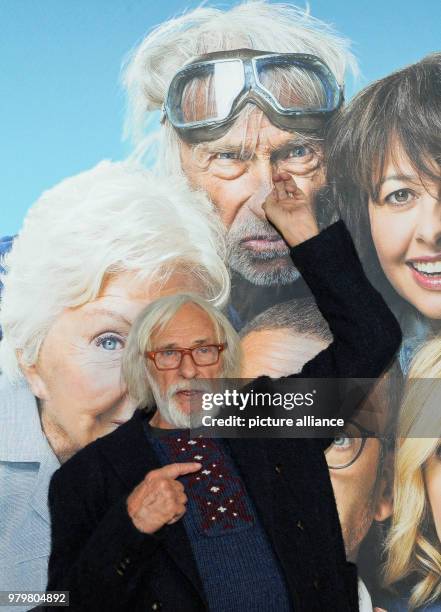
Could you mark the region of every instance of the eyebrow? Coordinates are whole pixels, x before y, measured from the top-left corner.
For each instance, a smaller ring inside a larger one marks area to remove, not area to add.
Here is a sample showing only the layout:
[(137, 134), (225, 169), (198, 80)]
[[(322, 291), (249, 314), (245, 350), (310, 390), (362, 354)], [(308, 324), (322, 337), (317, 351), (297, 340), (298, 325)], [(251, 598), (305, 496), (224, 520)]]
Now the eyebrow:
[(204, 150), (210, 153), (233, 152), (239, 152), (247, 148), (247, 146), (242, 144), (230, 144), (214, 143), (212, 144), (205, 144), (203, 147)]
[[(223, 144), (218, 142), (213, 143), (208, 143), (204, 145), (203, 150), (210, 154), (225, 153), (233, 153), (251, 155), (251, 149), (255, 149), (257, 147), (241, 143), (234, 144), (228, 143)], [(294, 147), (303, 145), (306, 146), (311, 146), (311, 143), (301, 136), (291, 139), (283, 144), (275, 147), (271, 147), (271, 157), (277, 159), (287, 154)]]
[(418, 182), (420, 180), (418, 176), (416, 175), (395, 174), (393, 175), (389, 175), (381, 179), (378, 184), (378, 189), (385, 183), (389, 181), (406, 181), (414, 183)]
[[(178, 343), (169, 343), (165, 345), (164, 345), (157, 349), (155, 350), (164, 350), (178, 348), (183, 348), (185, 347), (180, 347)], [(192, 343), (192, 347), (194, 347), (206, 344), (208, 341), (207, 337), (202, 339), (198, 339)]]
[(106, 317), (111, 318), (124, 324), (130, 327), (132, 323), (120, 313), (104, 308), (95, 308), (92, 310), (87, 312), (86, 315), (90, 317), (97, 315), (101, 315)]

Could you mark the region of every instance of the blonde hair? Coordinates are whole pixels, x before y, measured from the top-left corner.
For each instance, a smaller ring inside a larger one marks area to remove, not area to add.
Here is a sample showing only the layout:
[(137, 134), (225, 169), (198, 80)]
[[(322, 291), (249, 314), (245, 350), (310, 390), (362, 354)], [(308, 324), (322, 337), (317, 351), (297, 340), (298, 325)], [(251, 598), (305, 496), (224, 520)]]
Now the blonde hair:
[[(441, 436), (441, 417), (438, 411), (433, 409), (435, 396), (440, 398), (441, 382), (441, 338), (436, 338), (425, 345), (417, 354), (412, 364), (403, 402), (398, 419), (397, 435), (398, 439), (395, 461), (394, 496), (394, 509), (391, 528), (386, 543), (387, 558), (384, 569), (384, 584), (390, 586), (413, 573), (419, 574), (419, 580), (412, 589), (409, 601), (409, 611), (437, 600), (441, 595), (441, 548), (433, 523), (433, 519), (425, 490), (424, 468), (427, 461), (433, 454), (439, 444)], [(429, 433), (439, 437), (428, 437)]]
[(181, 293), (159, 298), (142, 310), (135, 320), (129, 334), (122, 361), (122, 376), (127, 385), (129, 395), (143, 408), (152, 408), (154, 404), (153, 393), (147, 375), (146, 352), (154, 348), (151, 343), (152, 333), (161, 331), (182, 307), (187, 304), (194, 304), (200, 308), (206, 313), (213, 324), (218, 342), (226, 342), (226, 347), (222, 354), (223, 366), (221, 375), (225, 378), (235, 378), (240, 376), (241, 352), (239, 336), (223, 313), (206, 300), (192, 293)]

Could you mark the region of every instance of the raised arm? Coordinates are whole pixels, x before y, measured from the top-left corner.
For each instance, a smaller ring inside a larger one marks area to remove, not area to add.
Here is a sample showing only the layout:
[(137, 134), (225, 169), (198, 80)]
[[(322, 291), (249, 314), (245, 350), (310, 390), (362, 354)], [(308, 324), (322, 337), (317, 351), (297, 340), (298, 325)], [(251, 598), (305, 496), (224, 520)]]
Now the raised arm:
[[(324, 392), (320, 393), (321, 403), (301, 410), (318, 417), (338, 417), (348, 419), (368, 394), (374, 382), (390, 364), (401, 343), (401, 331), (397, 321), (382, 297), (373, 287), (366, 277), (351, 237), (343, 221), (338, 221), (319, 233), (311, 203), (306, 200), (289, 175), (279, 175), (275, 177), (276, 188), (264, 206), (268, 218), (282, 235), (291, 248), (292, 260), (311, 290), (319, 309), (326, 320), (333, 335), (333, 343), (304, 365), (300, 373), (272, 381), (265, 376), (250, 383), (253, 388), (271, 388), (285, 393), (294, 391), (294, 379), (333, 379), (334, 383), (328, 382), (320, 384)], [(319, 442), (323, 449), (333, 440), (323, 437)], [(358, 379), (344, 382), (335, 379)]]
[(276, 188), (264, 205), (265, 214), (282, 235), (291, 248), (292, 260), (311, 290), (321, 312), (328, 323), (334, 338), (332, 344), (305, 365), (301, 372), (292, 377), (363, 378), (377, 378), (392, 360), (401, 342), (401, 331), (397, 321), (382, 297), (373, 287), (366, 277), (349, 233), (343, 222), (339, 221), (319, 233), (311, 203), (303, 195), (290, 175), (282, 174), (274, 176)]
[(328, 323), (333, 336), (333, 342), (324, 350), (306, 364), (296, 377), (377, 378), (390, 363), (399, 347), (402, 337), (399, 324), (380, 294), (367, 279), (357, 254), (350, 235), (343, 221), (338, 221), (314, 237), (291, 249), (291, 255), (294, 263), (301, 273), (303, 278), (310, 288), (320, 311)]

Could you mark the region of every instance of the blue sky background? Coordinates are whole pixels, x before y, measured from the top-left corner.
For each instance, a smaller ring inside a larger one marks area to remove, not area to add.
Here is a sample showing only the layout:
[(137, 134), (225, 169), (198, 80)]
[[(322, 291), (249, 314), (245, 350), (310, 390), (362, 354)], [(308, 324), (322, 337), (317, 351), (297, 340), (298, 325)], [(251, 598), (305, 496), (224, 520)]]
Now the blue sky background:
[[(181, 0), (154, 1), (150, 0), (0, 0), (1, 33), (0, 38), (0, 107), (2, 122), (0, 224), (0, 235), (15, 233), (20, 228), (25, 212), (42, 191), (66, 176), (74, 174), (93, 165), (103, 158), (121, 159), (130, 149), (121, 139), (124, 113), (124, 97), (118, 82), (122, 59), (153, 25), (200, 3)], [(418, 60), (427, 53), (441, 49), (441, 0), (311, 0), (309, 4), (313, 15), (333, 24), (337, 30), (354, 41), (353, 49), (359, 60), (362, 73), (357, 89), (395, 69)], [(236, 2), (211, 2), (220, 8), (231, 6)]]

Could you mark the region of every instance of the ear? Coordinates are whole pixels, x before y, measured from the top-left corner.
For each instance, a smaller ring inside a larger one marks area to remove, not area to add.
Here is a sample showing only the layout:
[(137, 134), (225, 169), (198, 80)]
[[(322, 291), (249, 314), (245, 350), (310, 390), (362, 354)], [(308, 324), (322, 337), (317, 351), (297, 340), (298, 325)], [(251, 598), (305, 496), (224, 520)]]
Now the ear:
[(393, 455), (389, 452), (384, 460), (383, 473), (380, 480), (376, 506), (375, 505), (374, 521), (383, 522), (392, 515), (393, 509)]
[(34, 396), (35, 396), (42, 400), (48, 400), (48, 391), (45, 383), (38, 371), (36, 364), (30, 366), (23, 363), (22, 356), (20, 351), (17, 355), (21, 370), (27, 381), (28, 382)]

